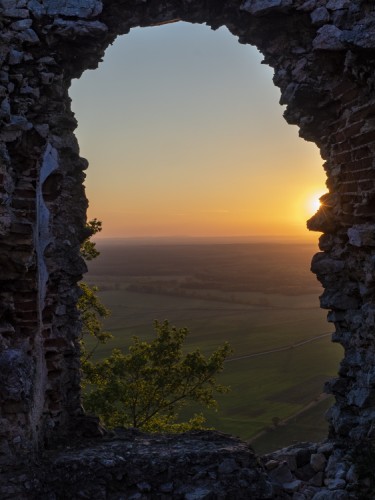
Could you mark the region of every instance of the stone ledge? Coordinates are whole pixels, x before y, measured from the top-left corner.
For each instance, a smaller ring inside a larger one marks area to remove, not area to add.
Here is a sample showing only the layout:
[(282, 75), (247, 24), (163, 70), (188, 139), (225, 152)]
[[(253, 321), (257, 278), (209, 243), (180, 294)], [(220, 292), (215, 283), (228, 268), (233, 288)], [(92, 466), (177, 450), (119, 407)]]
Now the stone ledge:
[[(0, 500), (157, 500), (263, 500), (267, 499), (284, 500), (355, 500), (359, 498), (375, 498), (368, 478), (359, 479), (353, 457), (332, 442), (316, 443), (299, 443), (258, 458), (249, 445), (237, 438), (215, 431), (197, 431), (180, 434), (146, 434), (136, 430), (119, 428), (110, 433), (92, 426), (83, 425), (63, 441), (65, 445), (45, 451), (35, 460), (0, 468)], [(96, 430), (96, 438), (83, 438), (84, 434), (93, 436), (92, 430)], [(81, 424), (87, 424), (83, 418)], [(94, 424), (93, 418), (89, 423)]]
[(119, 429), (113, 435), (94, 440), (85, 440), (57, 450), (46, 451), (41, 459), (36, 463), (12, 468), (2, 472), (0, 479), (0, 496), (1, 500), (16, 499), (40, 499), (49, 500), (68, 499), (108, 499), (119, 500), (168, 499), (166, 498), (193, 500), (204, 499), (273, 499), (272, 486), (263, 467), (249, 445), (233, 437), (213, 431), (199, 431), (176, 435), (148, 435), (136, 431)]

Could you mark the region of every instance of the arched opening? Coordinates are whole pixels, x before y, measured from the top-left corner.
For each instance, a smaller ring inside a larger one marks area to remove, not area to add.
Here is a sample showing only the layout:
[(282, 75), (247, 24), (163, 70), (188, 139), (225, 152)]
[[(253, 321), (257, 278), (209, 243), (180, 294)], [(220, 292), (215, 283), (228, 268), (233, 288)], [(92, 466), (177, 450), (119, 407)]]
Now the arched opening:
[[(249, 237), (270, 239), (317, 241), (316, 234), (306, 231), (305, 220), (316, 212), (309, 204), (315, 195), (315, 202), (325, 190), (325, 177), (316, 145), (299, 139), (297, 127), (288, 126), (282, 117), (283, 109), (279, 104), (280, 92), (272, 83), (273, 70), (267, 66), (261, 66), (262, 56), (252, 45), (242, 45), (223, 27), (215, 32), (201, 25), (180, 22), (159, 27), (135, 28), (127, 35), (118, 38), (113, 46), (108, 47), (104, 61), (95, 72), (87, 72), (74, 82), (71, 92), (74, 110), (79, 121), (78, 137), (82, 154), (90, 159), (90, 172), (86, 184), (90, 200), (89, 219), (99, 211), (107, 222), (101, 235), (107, 238), (192, 237)], [(108, 203), (111, 198), (116, 200), (116, 204)]]
[[(223, 397), (221, 417), (211, 414), (208, 423), (222, 430), (248, 439), (263, 433), (259, 448), (263, 452), (303, 439), (318, 440), (327, 433), (323, 415), (329, 403), (321, 398), (324, 381), (335, 374), (341, 353), (330, 341), (324, 313), (318, 307), (319, 285), (309, 271), (309, 260), (315, 249), (309, 242), (304, 220), (310, 215), (305, 206), (317, 189), (320, 158), (315, 147), (298, 138), (296, 130), (282, 120), (278, 91), (271, 83), (272, 70), (260, 66), (261, 56), (249, 46), (241, 46), (224, 27), (215, 34), (203, 26), (178, 23), (168, 26), (137, 29), (116, 42), (95, 74), (85, 73), (72, 91), (73, 104), (80, 126), (78, 133), (82, 154), (90, 161), (89, 180), (90, 215), (104, 220), (104, 234), (117, 239), (116, 243), (98, 240), (103, 256), (90, 266), (89, 280), (102, 288), (104, 302), (114, 312), (108, 324), (116, 339), (102, 350), (105, 355), (114, 347), (125, 347), (134, 333), (150, 339), (152, 320), (166, 318), (193, 331), (190, 344), (208, 350), (225, 340), (230, 340), (235, 350), (232, 361), (227, 365), (222, 381), (232, 386), (231, 395)], [(105, 130), (114, 137), (105, 147)], [(299, 419), (292, 421), (296, 413), (303, 413)]]
[(96, 68), (108, 44), (137, 26), (152, 26), (179, 20), (195, 23), (206, 23), (214, 29), (225, 26), (244, 43), (259, 47), (267, 62), (275, 70), (274, 84), (281, 89), (281, 103), (288, 105), (284, 115), (288, 123), (298, 125), (300, 136), (317, 144), (325, 161), (329, 190), (322, 207), (309, 222), (309, 228), (323, 232), (319, 245), (321, 252), (314, 257), (313, 270), (324, 287), (320, 306), (330, 310), (329, 319), (335, 326), (334, 341), (343, 344), (345, 351), (338, 378), (328, 386), (337, 399), (330, 413), (330, 439), (344, 448), (360, 445), (373, 438), (374, 387), (374, 236), (374, 165), (373, 36), (373, 23), (367, 3), (331, 2), (316, 10), (316, 2), (267, 1), (185, 2), (80, 0), (76, 2), (47, 1), (26, 3), (18, 10), (3, 1), (1, 7), (4, 46), (1, 51), (1, 100), (0, 165), (1, 191), (0, 224), (2, 272), (1, 276), (0, 341), (2, 436), (1, 459), (7, 462), (42, 448), (45, 443), (74, 430), (87, 420), (80, 407), (79, 360), (78, 338), (80, 326), (77, 310), (78, 282), (86, 269), (78, 251), (86, 235), (85, 224), (86, 200), (82, 183), (87, 162), (81, 157), (74, 133), (76, 122), (70, 108), (69, 87), (73, 78), (78, 78), (87, 69)]

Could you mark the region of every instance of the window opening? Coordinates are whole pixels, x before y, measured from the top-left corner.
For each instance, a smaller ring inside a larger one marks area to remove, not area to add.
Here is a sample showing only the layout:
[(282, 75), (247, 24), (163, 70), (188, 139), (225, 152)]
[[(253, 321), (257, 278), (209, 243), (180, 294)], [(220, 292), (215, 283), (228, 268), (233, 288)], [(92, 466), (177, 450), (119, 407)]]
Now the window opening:
[(279, 90), (271, 83), (272, 69), (260, 65), (261, 55), (251, 46), (241, 46), (225, 27), (213, 32), (205, 26), (178, 23), (160, 27), (132, 29), (129, 35), (119, 37), (107, 51), (104, 61), (96, 72), (86, 72), (72, 87), (73, 108), (78, 118), (78, 137), (82, 153), (90, 162), (87, 185), (90, 203), (89, 216), (104, 220), (103, 238), (97, 240), (102, 256), (90, 264), (87, 280), (100, 286), (102, 300), (113, 312), (106, 325), (116, 338), (97, 353), (104, 356), (114, 347), (125, 347), (133, 334), (151, 338), (153, 319), (167, 319), (177, 326), (187, 326), (191, 332), (188, 342), (204, 351), (211, 351), (224, 340), (230, 341), (235, 351), (221, 378), (232, 387), (231, 393), (220, 398), (220, 413), (208, 415), (208, 423), (219, 429), (249, 439), (260, 436), (254, 443), (261, 453), (268, 450), (269, 439), (276, 449), (295, 440), (317, 440), (328, 432), (315, 425), (318, 415), (322, 426), (324, 409), (330, 405), (321, 394), (324, 380), (335, 375), (341, 353), (338, 346), (330, 343), (329, 328), (318, 302), (321, 287), (309, 270), (309, 261), (315, 250), (318, 235), (306, 232), (304, 221), (315, 211), (309, 205), (325, 192), (323, 171), (316, 146), (297, 138), (297, 128), (286, 125), (278, 102)]

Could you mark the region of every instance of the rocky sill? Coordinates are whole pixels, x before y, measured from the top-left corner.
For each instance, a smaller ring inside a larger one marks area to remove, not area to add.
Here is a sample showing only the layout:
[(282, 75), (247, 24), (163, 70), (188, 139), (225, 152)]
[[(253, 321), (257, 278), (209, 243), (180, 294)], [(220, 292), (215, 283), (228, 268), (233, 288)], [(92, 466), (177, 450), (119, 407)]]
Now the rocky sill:
[(199, 431), (176, 435), (147, 435), (134, 430), (116, 429), (115, 433), (94, 439), (78, 439), (61, 448), (47, 451), (36, 461), (2, 469), (0, 477), (0, 499), (5, 500), (11, 499), (24, 500), (94, 499), (119, 500), (173, 499), (196, 500), (223, 499), (238, 500), (245, 499), (342, 500), (358, 498), (359, 485), (354, 466), (343, 458), (343, 454), (330, 443), (320, 444), (302, 443), (259, 458), (249, 445), (233, 437), (213, 431)]

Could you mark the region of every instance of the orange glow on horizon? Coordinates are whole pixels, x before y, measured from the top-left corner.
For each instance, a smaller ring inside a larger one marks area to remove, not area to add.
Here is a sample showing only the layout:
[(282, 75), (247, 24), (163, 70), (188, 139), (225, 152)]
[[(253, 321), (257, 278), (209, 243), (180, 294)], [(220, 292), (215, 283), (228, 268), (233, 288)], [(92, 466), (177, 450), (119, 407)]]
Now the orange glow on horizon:
[(287, 125), (282, 116), (283, 108), (279, 105), (280, 91), (272, 83), (273, 70), (260, 64), (262, 57), (254, 47), (240, 45), (225, 27), (213, 32), (204, 26), (180, 23), (157, 28), (137, 28), (125, 37), (119, 37), (107, 51), (104, 61), (95, 72), (87, 72), (72, 86), (73, 107), (79, 122), (78, 136), (82, 155), (90, 161), (86, 186), (90, 205), (87, 218), (103, 220), (103, 230), (97, 238), (210, 237), (293, 238), (302, 241), (317, 241), (318, 235), (306, 230), (306, 222), (318, 208), (316, 199), (323, 192), (325, 177), (317, 147), (299, 138), (297, 127)]
[[(306, 222), (320, 207), (319, 197), (327, 191), (316, 187), (304, 193), (300, 191), (294, 198), (286, 188), (284, 192), (277, 187), (270, 195), (268, 188), (269, 199), (264, 203), (262, 189), (267, 190), (261, 181), (259, 187), (252, 190), (253, 196), (246, 196), (246, 186), (243, 192), (239, 190), (243, 200), (235, 199), (235, 191), (222, 207), (215, 203), (215, 197), (210, 198), (208, 193), (204, 205), (199, 199), (189, 205), (188, 201), (182, 200), (180, 205), (169, 199), (163, 199), (154, 204), (150, 202), (141, 206), (133, 200), (134, 208), (126, 201), (116, 203), (116, 209), (106, 202), (106, 198), (102, 197), (93, 208), (89, 208), (88, 218), (99, 217), (103, 222), (103, 230), (97, 239), (114, 238), (185, 238), (194, 237), (243, 238), (256, 238), (260, 240), (273, 237), (292, 239), (303, 241), (317, 241), (318, 233), (307, 231)], [(299, 190), (297, 185), (294, 189)]]

